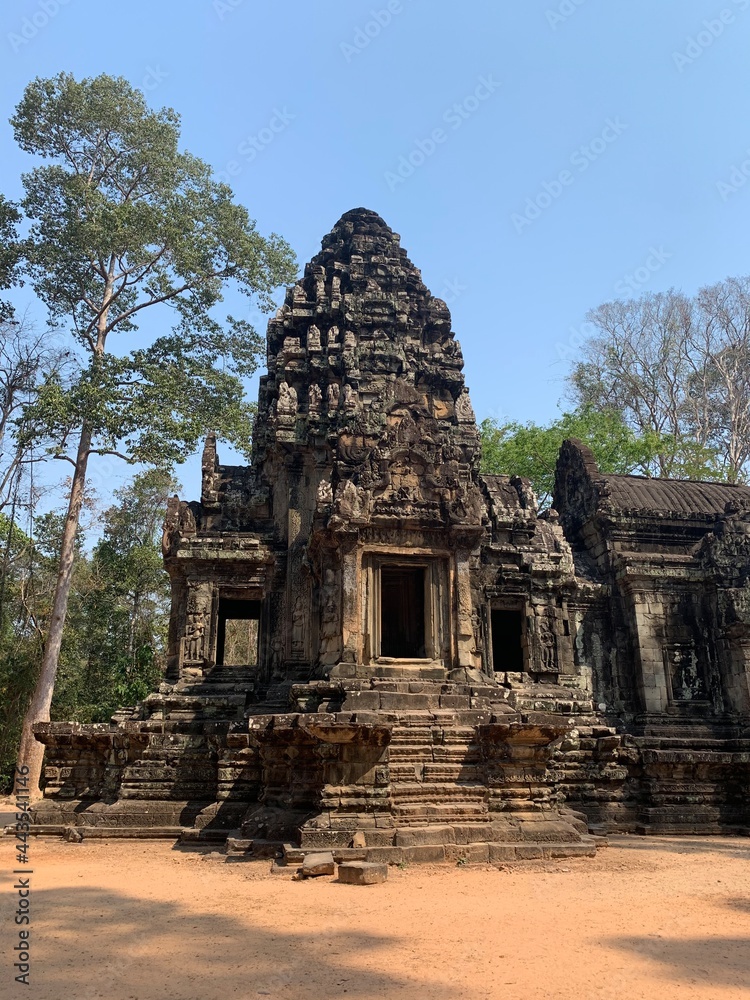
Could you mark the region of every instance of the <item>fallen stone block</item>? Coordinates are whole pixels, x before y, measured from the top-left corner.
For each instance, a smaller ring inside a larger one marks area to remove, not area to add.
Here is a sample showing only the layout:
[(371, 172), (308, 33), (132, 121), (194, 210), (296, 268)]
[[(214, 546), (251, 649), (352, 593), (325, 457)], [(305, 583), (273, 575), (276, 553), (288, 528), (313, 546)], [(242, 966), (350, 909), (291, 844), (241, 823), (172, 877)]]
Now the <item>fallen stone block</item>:
[(304, 878), (331, 875), (335, 874), (335, 863), (332, 852), (308, 854), (302, 863), (301, 873)]
[(365, 885), (378, 884), (386, 881), (388, 874), (388, 866), (383, 863), (361, 862), (346, 862), (339, 865), (338, 872), (339, 881), (346, 884), (359, 885)]

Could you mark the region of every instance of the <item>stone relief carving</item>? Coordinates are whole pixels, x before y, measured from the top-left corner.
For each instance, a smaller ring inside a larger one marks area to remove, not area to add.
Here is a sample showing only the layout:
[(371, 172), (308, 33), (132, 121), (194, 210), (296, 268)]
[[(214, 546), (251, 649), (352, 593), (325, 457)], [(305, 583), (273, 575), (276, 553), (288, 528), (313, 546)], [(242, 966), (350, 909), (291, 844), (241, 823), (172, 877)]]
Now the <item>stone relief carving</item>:
[(322, 404), (322, 392), (319, 386), (315, 382), (309, 387), (308, 398), (308, 412), (312, 415), (319, 415)]
[(329, 384), (327, 391), (327, 402), (329, 415), (334, 414), (338, 409), (340, 394), (340, 386), (335, 382)]
[(190, 590), (188, 597), (184, 639), (184, 649), (183, 658), (185, 663), (204, 663), (207, 657), (207, 641), (209, 633), (211, 609), (211, 595), (202, 588)]
[(279, 428), (290, 429), (294, 428), (296, 421), (298, 405), (297, 393), (293, 386), (289, 385), (286, 381), (282, 381), (279, 386), (279, 392), (278, 399), (276, 403), (276, 417)]
[(459, 395), (456, 401), (455, 408), (456, 418), (459, 423), (468, 423), (475, 424), (475, 415), (470, 400), (469, 395), (467, 391), (463, 391)]
[(319, 352), (321, 349), (321, 334), (319, 329), (315, 324), (309, 327), (307, 334), (307, 348), (309, 352)]

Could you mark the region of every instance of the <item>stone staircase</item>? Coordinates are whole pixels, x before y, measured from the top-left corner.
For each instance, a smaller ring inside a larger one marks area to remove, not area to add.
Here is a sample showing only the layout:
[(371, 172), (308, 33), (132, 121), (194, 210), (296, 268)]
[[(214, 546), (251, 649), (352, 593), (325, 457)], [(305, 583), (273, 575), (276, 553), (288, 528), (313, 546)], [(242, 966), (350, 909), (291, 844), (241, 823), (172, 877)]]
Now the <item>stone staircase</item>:
[(475, 729), (468, 726), (446, 729), (430, 726), (416, 726), (396, 725), (393, 730), (389, 753), (393, 817), (399, 826), (487, 819), (487, 787), (481, 782), (479, 748), (474, 741)]

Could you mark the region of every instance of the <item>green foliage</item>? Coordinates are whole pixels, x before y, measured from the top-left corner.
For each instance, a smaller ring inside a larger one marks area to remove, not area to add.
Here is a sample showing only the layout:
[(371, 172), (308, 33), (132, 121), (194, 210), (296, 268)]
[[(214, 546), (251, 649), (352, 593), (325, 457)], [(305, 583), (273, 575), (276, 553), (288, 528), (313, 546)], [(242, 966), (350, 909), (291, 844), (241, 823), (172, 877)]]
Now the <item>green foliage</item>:
[[(76, 545), (76, 557), (51, 718), (87, 722), (107, 722), (118, 707), (135, 704), (158, 686), (164, 665), (170, 598), (169, 580), (161, 562), (160, 537), (167, 499), (179, 486), (169, 474), (153, 468), (136, 475), (132, 481), (114, 494), (115, 502), (103, 515), (103, 536), (88, 554), (79, 533)], [(48, 512), (35, 520), (34, 541), (0, 512), (0, 541), (3, 571), (0, 580), (0, 792), (9, 790), (23, 717), (37, 679), (54, 589), (64, 512)]]
[[(210, 166), (179, 148), (179, 118), (172, 109), (149, 110), (142, 94), (123, 79), (104, 75), (79, 82), (67, 73), (33, 81), (27, 88), (12, 120), (16, 139), (24, 151), (50, 161), (25, 175), (23, 208), (32, 226), (22, 245), (25, 270), (54, 324), (68, 324), (82, 354), (75, 377), (51, 379), (27, 414), (34, 434), (47, 433), (63, 448), (73, 432), (87, 422), (94, 434), (93, 451), (118, 451), (139, 462), (167, 465), (184, 458), (209, 428), (248, 451), (252, 412), (243, 399), (242, 379), (255, 371), (262, 340), (247, 322), (228, 318), (223, 323), (213, 314), (227, 283), (270, 308), (273, 288), (295, 278), (294, 254), (279, 236), (261, 237), (244, 207), (234, 203), (230, 187), (213, 181)], [(175, 328), (146, 346), (128, 349), (121, 336), (135, 330), (143, 309), (165, 304), (171, 307)]]
[[(0, 194), (0, 290), (8, 289), (14, 284), (18, 277), (17, 270), (19, 251), (17, 224), (20, 220), (20, 214), (15, 206)], [(9, 303), (0, 299), (0, 320), (6, 321), (12, 317), (13, 310)]]
[(164, 471), (153, 469), (138, 474), (129, 485), (115, 492), (116, 503), (104, 513), (104, 534), (88, 558), (78, 560), (53, 707), (53, 717), (86, 722), (106, 722), (119, 706), (135, 704), (157, 686), (164, 664), (170, 597), (169, 581), (163, 566), (158, 538), (163, 523), (167, 497), (176, 491), (178, 483)]
[(552, 497), (557, 459), (563, 440), (576, 437), (591, 448), (602, 472), (614, 474), (649, 473), (654, 456), (663, 443), (660, 436), (655, 434), (636, 435), (616, 411), (599, 411), (585, 407), (576, 411), (565, 413), (557, 420), (547, 426), (530, 423), (509, 422), (501, 425), (488, 417), (480, 425), (482, 443), (482, 471), (491, 474), (519, 475), (530, 480), (542, 507), (549, 507)]
[(2, 549), (2, 558), (0, 582), (0, 791), (6, 791), (11, 784), (22, 719), (36, 681), (42, 641), (34, 619), (32, 607), (30, 573), (33, 548), (29, 537), (4, 514), (0, 513), (0, 545)]

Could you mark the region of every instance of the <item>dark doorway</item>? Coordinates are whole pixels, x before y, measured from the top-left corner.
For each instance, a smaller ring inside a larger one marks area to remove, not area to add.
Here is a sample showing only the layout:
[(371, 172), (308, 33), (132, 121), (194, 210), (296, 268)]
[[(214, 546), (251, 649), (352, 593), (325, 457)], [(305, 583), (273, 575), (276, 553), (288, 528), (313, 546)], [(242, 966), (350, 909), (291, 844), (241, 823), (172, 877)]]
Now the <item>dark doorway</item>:
[(501, 671), (520, 672), (525, 669), (523, 642), (523, 612), (519, 610), (506, 610), (492, 609), (491, 617), (493, 669), (497, 672)]
[(258, 645), (260, 610), (260, 601), (222, 598), (219, 602), (218, 615), (217, 648), (217, 665), (228, 666), (256, 666), (258, 661)]
[(425, 658), (425, 576), (424, 567), (385, 566), (381, 568), (381, 656), (397, 658)]

